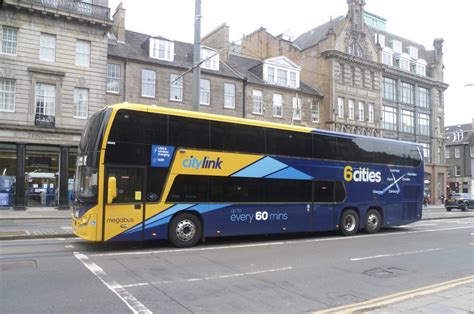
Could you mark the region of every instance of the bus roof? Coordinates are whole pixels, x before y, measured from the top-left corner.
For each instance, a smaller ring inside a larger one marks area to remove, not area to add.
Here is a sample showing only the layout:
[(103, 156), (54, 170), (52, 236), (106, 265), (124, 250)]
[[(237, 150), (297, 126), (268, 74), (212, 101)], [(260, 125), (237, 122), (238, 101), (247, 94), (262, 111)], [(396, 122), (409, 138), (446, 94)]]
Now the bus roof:
[(381, 138), (355, 134), (345, 133), (319, 129), (271, 122), (265, 121), (248, 119), (237, 117), (227, 116), (215, 114), (199, 112), (157, 106), (155, 105), (148, 105), (132, 103), (120, 103), (107, 106), (109, 108), (117, 110), (124, 109), (142, 111), (180, 116), (194, 118), (223, 122), (234, 123), (260, 127), (265, 127), (293, 131), (308, 133), (313, 133), (351, 138), (368, 138), (382, 141), (402, 143), (420, 146), (418, 143), (403, 141), (392, 139)]

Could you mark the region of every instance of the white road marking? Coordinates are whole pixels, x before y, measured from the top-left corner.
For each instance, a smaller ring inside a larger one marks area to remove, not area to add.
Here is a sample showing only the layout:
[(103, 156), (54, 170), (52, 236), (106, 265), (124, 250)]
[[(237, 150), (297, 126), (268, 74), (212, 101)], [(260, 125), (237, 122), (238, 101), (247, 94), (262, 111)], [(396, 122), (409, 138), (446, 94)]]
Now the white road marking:
[(372, 259), (379, 258), (397, 256), (408, 255), (424, 253), (429, 252), (437, 251), (442, 250), (439, 248), (435, 248), (431, 249), (421, 250), (405, 252), (389, 254), (385, 254), (372, 256), (366, 257), (355, 258), (351, 258), (350, 261), (356, 261)]
[(64, 226), (62, 227), (61, 228), (61, 229), (66, 230), (72, 230), (72, 227), (68, 226)]
[(474, 233), (471, 233), (471, 235), (474, 235)]
[(74, 246), (70, 244), (68, 244), (64, 246), (66, 247), (64, 248), (74, 248)]
[(78, 252), (74, 252), (74, 256), (89, 270), (110, 290), (116, 295), (131, 309), (133, 313), (153, 313), (132, 295), (121, 285), (114, 281), (109, 280), (107, 275), (101, 267), (94, 263), (89, 261), (89, 257), (85, 255)]
[(265, 270), (250, 272), (230, 274), (228, 275), (215, 276), (199, 278), (192, 278), (179, 280), (165, 281), (160, 281), (149, 283), (139, 283), (127, 285), (124, 285), (121, 287), (126, 288), (144, 286), (150, 285), (165, 284), (181, 283), (192, 282), (203, 281), (223, 279), (238, 277), (249, 276), (267, 273), (290, 270), (294, 267), (285, 267), (283, 268), (269, 269)]
[(400, 232), (393, 232), (374, 234), (359, 235), (344, 237), (340, 237), (317, 239), (295, 240), (272, 242), (268, 242), (252, 244), (237, 245), (217, 246), (196, 248), (178, 249), (162, 250), (144, 251), (122, 252), (110, 253), (92, 254), (89, 256), (98, 257), (120, 256), (135, 255), (146, 255), (155, 254), (176, 253), (185, 252), (208, 251), (243, 248), (260, 247), (292, 244), (311, 243), (316, 242), (337, 241), (354, 240), (370, 237), (380, 237), (397, 236), (421, 233), (436, 232), (456, 230), (467, 229), (472, 229), (474, 226), (464, 226), (462, 227), (457, 227), (437, 229), (429, 229)]

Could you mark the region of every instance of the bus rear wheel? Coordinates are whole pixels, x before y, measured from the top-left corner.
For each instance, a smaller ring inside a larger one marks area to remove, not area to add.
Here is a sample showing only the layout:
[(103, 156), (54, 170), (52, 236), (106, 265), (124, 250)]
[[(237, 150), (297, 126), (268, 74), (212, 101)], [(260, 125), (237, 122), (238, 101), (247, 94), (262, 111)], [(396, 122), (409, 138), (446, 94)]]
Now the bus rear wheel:
[(195, 246), (199, 241), (201, 237), (202, 231), (202, 226), (200, 221), (198, 217), (191, 213), (182, 213), (175, 216), (171, 221), (169, 225), (169, 240), (174, 246), (182, 248)]
[(359, 217), (356, 211), (352, 210), (353, 209), (349, 209), (344, 211), (341, 217), (341, 221), (340, 223), (341, 229), (341, 233), (346, 236), (350, 236), (354, 235), (358, 232), (359, 226)]
[(365, 227), (366, 232), (370, 234), (377, 233), (381, 229), (382, 223), (381, 215), (380, 215), (379, 211), (378, 211), (374, 209), (370, 209), (367, 213)]

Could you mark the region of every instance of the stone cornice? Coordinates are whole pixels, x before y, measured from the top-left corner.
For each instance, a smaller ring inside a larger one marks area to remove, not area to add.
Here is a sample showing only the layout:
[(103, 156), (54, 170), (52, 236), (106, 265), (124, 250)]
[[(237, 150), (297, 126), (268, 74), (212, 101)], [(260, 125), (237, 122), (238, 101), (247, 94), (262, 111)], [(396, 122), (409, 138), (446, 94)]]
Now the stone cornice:
[(49, 75), (60, 76), (64, 77), (66, 74), (65, 72), (61, 71), (56, 71), (51, 69), (43, 68), (32, 67), (28, 67), (28, 71), (31, 72), (36, 73)]
[(350, 62), (356, 64), (363, 65), (378, 70), (382, 70), (382, 65), (379, 63), (357, 57), (354, 56), (343, 52), (338, 50), (326, 50), (321, 53), (321, 56), (327, 58), (334, 58), (348, 62)]
[(429, 77), (422, 76), (408, 72), (400, 70), (396, 68), (385, 65), (382, 65), (382, 69), (383, 73), (385, 73), (389, 74), (409, 80), (413, 82), (421, 82), (428, 85), (440, 88), (444, 91), (445, 90), (449, 87), (449, 85), (443, 82), (435, 80)]
[(0, 130), (25, 131), (24, 132), (46, 133), (56, 134), (77, 135), (81, 135), (82, 133), (82, 129), (75, 129), (53, 128), (49, 129), (47, 128), (40, 128), (32, 126), (17, 125), (9, 124), (0, 124)]

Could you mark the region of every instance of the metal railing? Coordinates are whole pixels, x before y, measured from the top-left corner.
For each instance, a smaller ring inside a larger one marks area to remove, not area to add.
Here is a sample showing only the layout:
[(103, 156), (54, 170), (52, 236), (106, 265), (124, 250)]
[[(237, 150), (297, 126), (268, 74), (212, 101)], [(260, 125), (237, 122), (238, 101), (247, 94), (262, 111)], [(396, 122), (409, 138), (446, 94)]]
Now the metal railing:
[(18, 0), (15, 2), (24, 3), (38, 5), (43, 6), (46, 8), (50, 8), (54, 9), (63, 10), (79, 14), (109, 20), (110, 18), (110, 8), (101, 6), (86, 2), (75, 0)]

